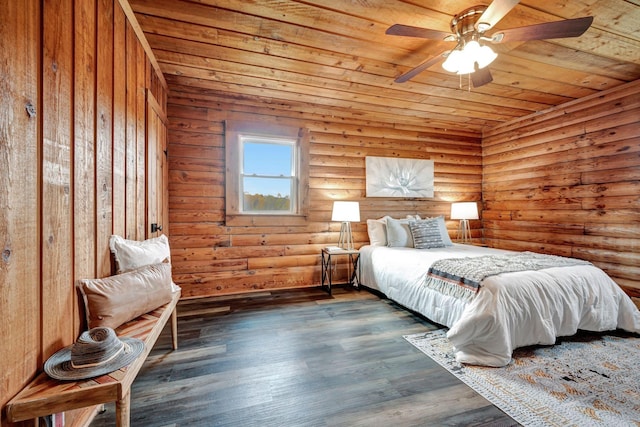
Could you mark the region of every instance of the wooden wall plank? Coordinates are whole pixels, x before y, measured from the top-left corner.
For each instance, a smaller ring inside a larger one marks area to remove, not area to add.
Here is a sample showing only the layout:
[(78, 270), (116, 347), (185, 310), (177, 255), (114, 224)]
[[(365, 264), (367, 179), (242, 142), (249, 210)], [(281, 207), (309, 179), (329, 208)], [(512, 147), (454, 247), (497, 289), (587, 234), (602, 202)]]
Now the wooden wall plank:
[[(55, 0), (43, 4), (43, 33), (47, 35), (43, 40), (42, 76), (43, 80), (42, 134), (43, 138), (42, 169), (42, 298), (42, 356), (45, 360), (62, 346), (70, 344), (75, 340), (73, 316), (74, 311), (73, 251), (73, 137), (73, 1)], [(65, 318), (71, 321), (60, 321)]]
[(99, 278), (109, 275), (111, 271), (111, 259), (108, 244), (108, 238), (113, 233), (114, 213), (113, 207), (114, 201), (113, 183), (115, 174), (114, 153), (114, 59), (114, 17), (113, 0), (98, 0), (97, 9), (97, 38), (100, 42), (100, 47), (97, 51), (97, 56), (96, 133), (96, 220), (97, 224), (96, 241), (96, 273)]
[(114, 26), (113, 43), (114, 47), (113, 83), (113, 165), (113, 234), (126, 237), (126, 223), (127, 219), (126, 198), (127, 193), (125, 176), (126, 172), (127, 147), (126, 143), (127, 137), (127, 103), (126, 86), (127, 82), (126, 47), (126, 21), (124, 13), (120, 7), (114, 7)]
[[(73, 277), (74, 281), (86, 278), (96, 278), (96, 181), (96, 146), (95, 142), (96, 92), (96, 2), (92, 0), (74, 0), (74, 39), (73, 118), (73, 216), (73, 252), (74, 256)], [(74, 316), (74, 338), (80, 334), (84, 327), (81, 316)], [(77, 294), (74, 294), (73, 305), (78, 307)]]
[[(0, 409), (19, 390), (27, 383), (42, 361), (41, 347), (40, 278), (40, 182), (39, 177), (41, 144), (39, 137), (38, 117), (42, 114), (38, 80), (33, 78), (41, 72), (39, 61), (41, 18), (40, 2), (36, 0), (26, 0), (21, 2), (2, 1), (3, 22), (0, 26), (0, 90), (3, 95), (3, 101), (0, 105), (0, 292), (0, 312), (2, 316), (0, 356)], [(0, 412), (0, 424), (5, 425), (4, 411)]]
[(126, 56), (125, 60), (126, 68), (126, 126), (125, 165), (125, 233), (124, 237), (128, 239), (135, 240), (138, 229), (137, 196), (137, 155), (138, 151), (137, 131), (136, 126), (138, 122), (137, 115), (137, 74), (138, 68), (137, 41), (135, 33), (130, 23), (127, 20), (125, 37), (126, 41)]
[(135, 154), (136, 164), (136, 186), (135, 190), (136, 212), (135, 222), (136, 226), (135, 235), (135, 240), (144, 240), (147, 236), (146, 193), (146, 176), (145, 172), (146, 166), (146, 141), (145, 134), (147, 129), (146, 124), (146, 93), (145, 88), (149, 86), (146, 69), (148, 64), (145, 55), (144, 48), (136, 36), (135, 43), (135, 65), (136, 74), (135, 78), (136, 84), (134, 91), (135, 95), (136, 123), (135, 122), (136, 136), (136, 150)]

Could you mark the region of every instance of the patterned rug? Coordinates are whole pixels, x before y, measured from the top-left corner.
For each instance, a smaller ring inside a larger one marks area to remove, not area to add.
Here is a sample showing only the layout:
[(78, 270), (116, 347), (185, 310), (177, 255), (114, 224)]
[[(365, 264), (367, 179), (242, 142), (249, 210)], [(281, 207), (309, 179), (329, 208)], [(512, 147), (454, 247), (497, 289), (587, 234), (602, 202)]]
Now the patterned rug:
[(640, 337), (621, 334), (609, 334), (581, 333), (574, 337), (562, 339), (555, 346), (533, 346), (516, 350), (509, 365), (503, 368), (495, 368), (465, 365), (456, 362), (452, 352), (452, 347), (446, 336), (446, 328), (435, 331), (404, 336), (405, 339), (518, 422), (525, 426), (640, 426)]

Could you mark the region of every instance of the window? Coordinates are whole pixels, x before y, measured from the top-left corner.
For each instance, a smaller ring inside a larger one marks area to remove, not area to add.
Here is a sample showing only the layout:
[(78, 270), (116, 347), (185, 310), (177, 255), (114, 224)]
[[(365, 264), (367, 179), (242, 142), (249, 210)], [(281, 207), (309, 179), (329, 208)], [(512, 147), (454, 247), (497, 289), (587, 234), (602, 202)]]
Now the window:
[[(225, 125), (226, 199), (226, 224), (231, 225), (291, 225), (303, 221), (307, 210), (308, 176), (308, 131), (300, 128), (254, 122), (227, 121)], [(275, 221), (273, 216), (282, 216), (282, 221)]]
[(269, 138), (251, 135), (240, 135), (240, 193), (243, 197), (240, 201), (240, 213), (267, 214), (279, 213), (290, 214), (295, 214), (297, 210), (297, 184), (298, 168), (296, 151), (297, 141), (291, 139)]

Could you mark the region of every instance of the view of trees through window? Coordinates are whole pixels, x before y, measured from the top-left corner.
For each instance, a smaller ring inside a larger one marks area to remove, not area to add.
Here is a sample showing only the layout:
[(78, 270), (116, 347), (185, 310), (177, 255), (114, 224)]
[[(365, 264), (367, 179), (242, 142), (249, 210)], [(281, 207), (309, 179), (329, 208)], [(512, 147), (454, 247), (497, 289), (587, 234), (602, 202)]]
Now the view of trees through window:
[(277, 195), (253, 194), (244, 193), (244, 211), (290, 211), (291, 207), (291, 201), (289, 197), (278, 194)]

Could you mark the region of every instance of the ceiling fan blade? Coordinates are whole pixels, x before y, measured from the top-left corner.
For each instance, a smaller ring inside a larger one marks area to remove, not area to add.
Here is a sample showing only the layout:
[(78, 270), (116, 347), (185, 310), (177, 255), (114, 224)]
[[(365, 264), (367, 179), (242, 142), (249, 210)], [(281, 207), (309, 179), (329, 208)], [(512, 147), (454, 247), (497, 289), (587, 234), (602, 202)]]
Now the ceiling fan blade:
[(484, 67), (486, 68), (479, 69), (470, 75), (472, 83), (475, 88), (482, 86), (489, 83), (493, 81), (493, 79), (488, 67)]
[(593, 20), (593, 16), (585, 17), (553, 22), (539, 24), (500, 31), (492, 35), (493, 43), (501, 43), (513, 41), (522, 41), (537, 40), (559, 38), (576, 37), (582, 35), (590, 26)]
[(402, 83), (407, 81), (414, 77), (418, 74), (435, 64), (443, 60), (444, 53), (428, 59), (424, 61), (417, 66), (405, 73), (393, 80), (397, 83)]
[(479, 24), (482, 24), (482, 31), (485, 31), (494, 26), (508, 13), (519, 3), (519, 0), (494, 0), (482, 14), (476, 23), (476, 29), (479, 29)]
[(386, 29), (386, 34), (391, 35), (405, 36), (410, 37), (414, 37), (437, 40), (442, 40), (448, 37), (453, 35), (452, 33), (435, 30), (424, 28), (405, 25), (400, 24), (396, 24)]

